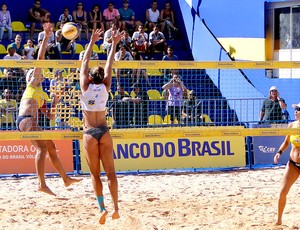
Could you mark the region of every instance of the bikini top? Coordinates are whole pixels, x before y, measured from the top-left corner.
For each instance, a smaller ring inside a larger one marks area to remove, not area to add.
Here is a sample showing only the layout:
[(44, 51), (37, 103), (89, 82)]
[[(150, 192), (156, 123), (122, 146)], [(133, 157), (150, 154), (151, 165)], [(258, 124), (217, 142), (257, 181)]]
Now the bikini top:
[[(290, 142), (297, 147), (300, 147), (300, 135), (290, 135)], [(293, 123), (292, 126), (292, 128), (299, 128), (297, 123)]]
[(23, 94), (22, 99), (22, 100), (29, 99), (35, 99), (33, 100), (37, 101), (39, 109), (44, 103), (44, 101), (49, 99), (48, 95), (44, 92), (42, 86), (34, 87), (28, 84)]

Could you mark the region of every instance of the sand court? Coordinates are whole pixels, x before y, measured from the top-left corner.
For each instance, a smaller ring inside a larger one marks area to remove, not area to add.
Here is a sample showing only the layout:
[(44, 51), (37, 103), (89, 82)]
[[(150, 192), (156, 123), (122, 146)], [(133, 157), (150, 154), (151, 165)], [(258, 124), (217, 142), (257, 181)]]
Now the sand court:
[(105, 203), (109, 212), (105, 225), (99, 225), (98, 220), (100, 216), (89, 176), (78, 176), (83, 180), (66, 188), (61, 178), (57, 177), (47, 177), (48, 186), (58, 195), (53, 197), (37, 191), (37, 177), (22, 177), (18, 179), (4, 178), (0, 179), (0, 229), (90, 229), (143, 229), (164, 230), (195, 229), (300, 229), (299, 218), (300, 207), (298, 200), (300, 193), (298, 181), (292, 188), (289, 194), (283, 220), (283, 226), (279, 227), (274, 226), (277, 212), (277, 201), (280, 183), (284, 167), (279, 167), (270, 169), (223, 171), (186, 173), (125, 175), (118, 175), (119, 184), (120, 220), (111, 220), (112, 204), (106, 181), (106, 177), (102, 177), (104, 188)]

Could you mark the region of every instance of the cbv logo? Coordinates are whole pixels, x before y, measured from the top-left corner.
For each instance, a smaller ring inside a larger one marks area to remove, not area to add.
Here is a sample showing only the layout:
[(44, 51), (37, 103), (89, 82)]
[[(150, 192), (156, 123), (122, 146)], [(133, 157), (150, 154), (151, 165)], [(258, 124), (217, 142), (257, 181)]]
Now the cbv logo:
[(258, 146), (259, 150), (264, 153), (274, 153), (276, 149), (277, 148), (265, 146)]

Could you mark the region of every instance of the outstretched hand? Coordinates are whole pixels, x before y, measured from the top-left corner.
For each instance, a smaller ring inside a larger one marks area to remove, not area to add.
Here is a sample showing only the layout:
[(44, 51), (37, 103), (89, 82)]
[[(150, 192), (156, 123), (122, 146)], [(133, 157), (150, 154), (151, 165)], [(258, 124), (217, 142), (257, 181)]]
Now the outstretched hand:
[(111, 34), (112, 33), (111, 39), (112, 37), (112, 43), (117, 44), (119, 43), (121, 39), (125, 37), (126, 32), (124, 30), (120, 33), (119, 29), (117, 30), (112, 30)]
[(101, 29), (97, 29), (95, 30), (92, 31), (91, 39), (90, 37), (91, 41), (95, 42), (99, 40), (101, 35), (103, 34), (103, 30)]
[(46, 37), (50, 37), (53, 31), (53, 27), (52, 23), (48, 22), (46, 23), (45, 24), (44, 22), (43, 27), (45, 34)]

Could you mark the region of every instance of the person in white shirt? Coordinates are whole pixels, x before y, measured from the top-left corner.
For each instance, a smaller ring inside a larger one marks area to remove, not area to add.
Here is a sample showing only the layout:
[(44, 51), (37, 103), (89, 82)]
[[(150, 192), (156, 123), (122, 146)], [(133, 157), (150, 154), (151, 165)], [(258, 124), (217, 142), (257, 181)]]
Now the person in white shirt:
[(30, 39), (28, 39), (27, 42), (27, 46), (24, 47), (25, 53), (27, 60), (33, 60), (34, 58), (35, 48), (32, 40)]
[[(125, 45), (121, 44), (120, 45), (119, 51), (115, 53), (114, 58), (115, 61), (122, 61), (129, 60), (129, 61), (133, 60), (133, 58), (130, 52), (126, 51)], [(130, 71), (127, 69), (116, 69), (116, 74), (117, 84), (121, 83), (120, 82), (120, 75)]]
[(148, 42), (148, 34), (144, 32), (144, 28), (143, 25), (141, 25), (138, 27), (138, 31), (135, 31), (132, 36), (132, 40), (134, 44), (134, 47), (139, 51), (143, 51), (147, 52), (148, 50), (149, 45)]

